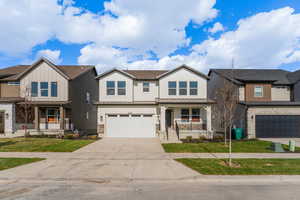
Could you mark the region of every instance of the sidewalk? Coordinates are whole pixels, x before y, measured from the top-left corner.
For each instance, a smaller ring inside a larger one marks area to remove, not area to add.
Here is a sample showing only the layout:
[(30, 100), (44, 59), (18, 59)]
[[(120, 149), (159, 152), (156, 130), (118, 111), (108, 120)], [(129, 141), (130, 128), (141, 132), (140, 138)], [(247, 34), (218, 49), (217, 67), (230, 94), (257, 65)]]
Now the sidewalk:
[[(293, 158), (299, 158), (300, 160), (300, 153), (232, 153), (232, 158), (280, 158), (284, 159)], [(181, 158), (228, 158), (228, 153), (168, 153), (168, 154), (172, 159)]]

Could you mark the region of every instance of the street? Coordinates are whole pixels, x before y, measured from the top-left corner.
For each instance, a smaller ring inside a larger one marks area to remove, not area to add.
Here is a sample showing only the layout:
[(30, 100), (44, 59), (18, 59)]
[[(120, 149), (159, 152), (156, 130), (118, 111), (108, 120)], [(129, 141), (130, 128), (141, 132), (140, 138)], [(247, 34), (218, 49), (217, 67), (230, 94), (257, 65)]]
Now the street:
[(71, 180), (67, 181), (63, 180), (27, 180), (17, 181), (9, 180), (0, 182), (0, 199), (21, 200), (37, 200), (41, 199), (45, 200), (62, 199), (66, 200), (83, 199), (87, 199), (91, 200), (95, 199), (116, 200), (139, 200), (143, 199), (148, 200), (152, 199), (177, 200), (197, 200), (201, 199), (220, 200), (226, 199), (261, 200), (271, 199), (276, 200), (282, 199), (289, 200), (294, 200), (299, 199), (300, 192), (299, 188), (300, 184), (290, 183), (242, 183), (237, 182), (217, 183), (207, 183), (197, 180), (169, 182), (149, 182), (127, 181), (116, 182), (91, 180)]

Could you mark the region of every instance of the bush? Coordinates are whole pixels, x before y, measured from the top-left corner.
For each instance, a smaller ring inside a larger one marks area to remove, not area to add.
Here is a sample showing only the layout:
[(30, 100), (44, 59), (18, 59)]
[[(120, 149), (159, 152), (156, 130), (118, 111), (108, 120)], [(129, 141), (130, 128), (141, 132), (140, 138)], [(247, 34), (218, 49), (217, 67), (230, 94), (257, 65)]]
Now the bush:
[(89, 135), (87, 138), (89, 139), (96, 140), (98, 139), (98, 135)]
[(64, 134), (64, 139), (74, 139), (75, 138), (73, 134), (66, 134), (65, 136)]

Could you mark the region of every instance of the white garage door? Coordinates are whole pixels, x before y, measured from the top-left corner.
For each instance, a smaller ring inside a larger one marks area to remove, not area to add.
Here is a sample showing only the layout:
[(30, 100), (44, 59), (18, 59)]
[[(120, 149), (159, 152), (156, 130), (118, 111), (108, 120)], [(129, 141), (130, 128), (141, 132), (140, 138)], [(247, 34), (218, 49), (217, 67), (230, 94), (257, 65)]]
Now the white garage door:
[(108, 137), (115, 137), (144, 138), (148, 138), (155, 137), (155, 124), (154, 117), (153, 115), (141, 114), (131, 114), (129, 115), (123, 114), (119, 115), (107, 115), (106, 128), (106, 132)]

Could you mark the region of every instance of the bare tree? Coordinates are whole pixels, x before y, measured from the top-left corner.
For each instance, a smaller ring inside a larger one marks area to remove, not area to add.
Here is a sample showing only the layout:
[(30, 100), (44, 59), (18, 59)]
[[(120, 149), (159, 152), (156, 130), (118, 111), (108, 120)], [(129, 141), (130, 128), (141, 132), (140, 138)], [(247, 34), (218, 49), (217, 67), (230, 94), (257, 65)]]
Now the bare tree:
[[(228, 132), (229, 140), (229, 166), (233, 165), (232, 164), (231, 154), (232, 150), (231, 139), (231, 131), (233, 127), (234, 119), (237, 107), (238, 97), (237, 87), (232, 83), (226, 79), (224, 78), (223, 86), (219, 88), (216, 90), (216, 94), (217, 112), (219, 116), (220, 123), (223, 124), (224, 136), (224, 141), (226, 146), (227, 144), (227, 134)], [(234, 70), (232, 69), (230, 73), (231, 78), (235, 77), (234, 76)]]
[(24, 130), (25, 134), (24, 135), (25, 137), (29, 136), (28, 127), (27, 128), (29, 121), (32, 121), (33, 117), (33, 111), (31, 103), (30, 105), (31, 97), (31, 88), (28, 86), (27, 85), (23, 91), (22, 90), (23, 95), (22, 95), (24, 98), (24, 102), (21, 102), (23, 103), (19, 105), (18, 111), (19, 111), (18, 113), (24, 121), (25, 125), (24, 126)]

